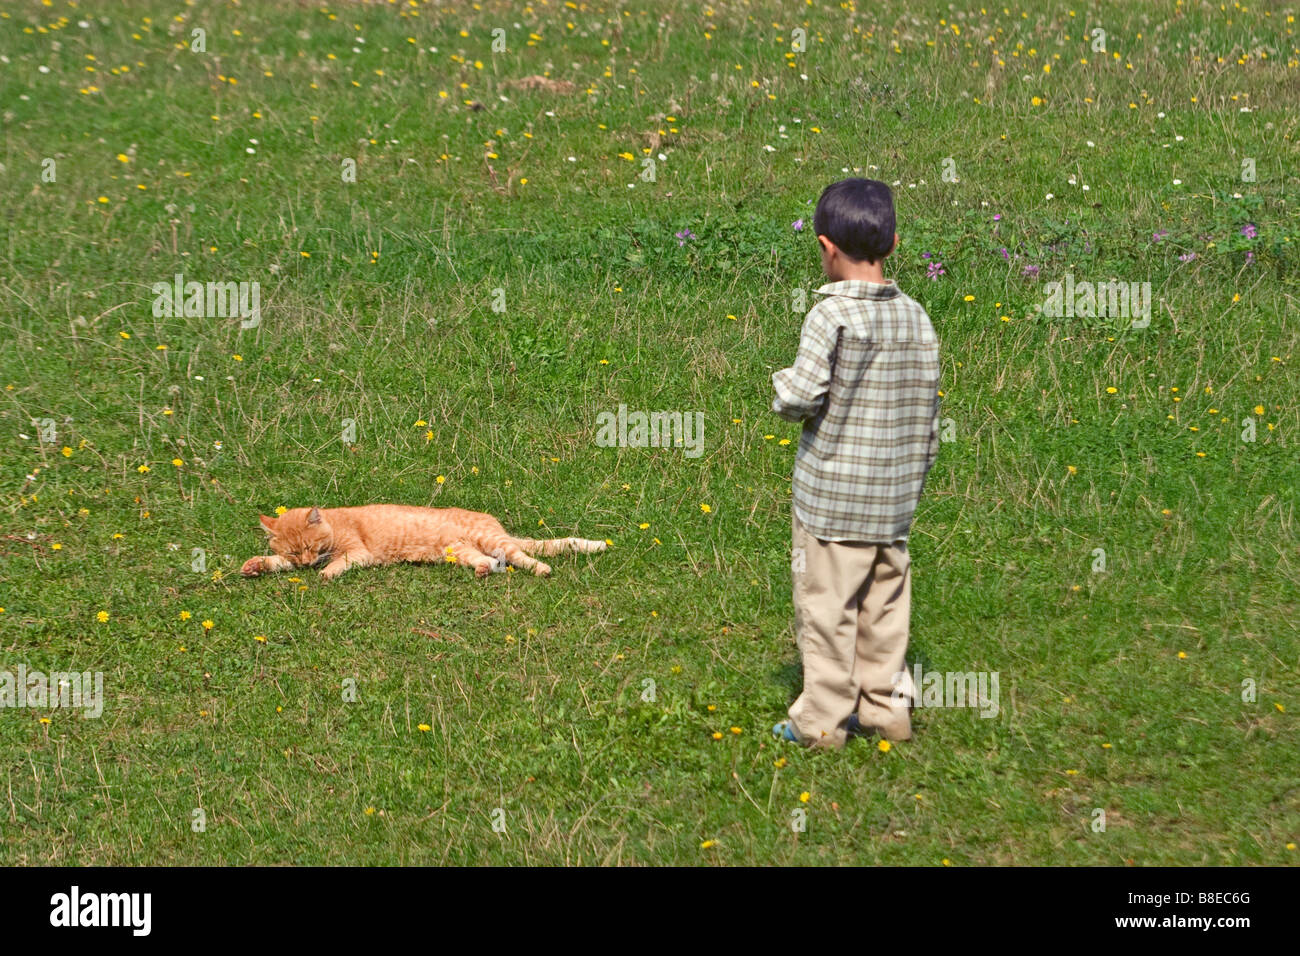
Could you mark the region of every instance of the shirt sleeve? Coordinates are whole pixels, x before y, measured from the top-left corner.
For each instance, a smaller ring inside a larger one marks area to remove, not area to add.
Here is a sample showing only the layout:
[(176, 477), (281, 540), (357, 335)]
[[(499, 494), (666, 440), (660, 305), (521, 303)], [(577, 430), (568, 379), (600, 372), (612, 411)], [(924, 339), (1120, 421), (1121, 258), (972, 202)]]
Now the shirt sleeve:
[(802, 421), (816, 416), (824, 404), (831, 380), (833, 358), (839, 332), (829, 321), (822, 310), (815, 307), (806, 317), (794, 366), (774, 373), (773, 382), (775, 393), (771, 408), (774, 413), (789, 421)]
[(941, 398), (936, 394), (934, 401), (934, 409), (925, 470), (927, 474), (932, 468), (937, 458), (940, 442), (940, 420)]

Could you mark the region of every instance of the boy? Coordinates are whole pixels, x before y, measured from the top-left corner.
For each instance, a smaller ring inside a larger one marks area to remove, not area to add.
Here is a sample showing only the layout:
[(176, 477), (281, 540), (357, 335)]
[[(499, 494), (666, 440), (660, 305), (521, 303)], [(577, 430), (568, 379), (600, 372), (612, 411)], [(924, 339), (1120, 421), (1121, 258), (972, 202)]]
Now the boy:
[(823, 269), (830, 282), (816, 291), (822, 296), (805, 318), (795, 365), (773, 375), (775, 414), (803, 424), (793, 475), (793, 560), (795, 627), (805, 675), (802, 692), (773, 732), (779, 738), (819, 747), (841, 748), (850, 733), (876, 733), (888, 740), (909, 740), (912, 687), (905, 665), (910, 615), (910, 562), (906, 539), (924, 482), (938, 452), (938, 340), (925, 310), (884, 276), (883, 261), (898, 246), (890, 188), (878, 181), (851, 177), (828, 186), (821, 195), (813, 218)]

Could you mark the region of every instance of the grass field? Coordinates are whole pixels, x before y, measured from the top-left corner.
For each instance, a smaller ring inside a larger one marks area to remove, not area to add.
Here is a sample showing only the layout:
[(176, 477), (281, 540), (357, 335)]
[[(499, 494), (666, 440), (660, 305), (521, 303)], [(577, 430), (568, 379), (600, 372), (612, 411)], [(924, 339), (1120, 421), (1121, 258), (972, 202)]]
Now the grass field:
[[(1296, 457), (1300, 46), (1293, 4), (845, 3), (351, 3), (63, 2), (0, 5), (1, 196), (8, 228), (0, 260), (0, 669), (102, 671), (103, 715), (27, 707), (0, 711), (0, 862), (11, 864), (1296, 864), (1300, 837), (1300, 470)], [(894, 184), (902, 244), (886, 270), (929, 311), (942, 341), (945, 439), (916, 518), (911, 656), (930, 671), (999, 673), (1000, 713), (990, 720), (971, 708), (917, 709), (914, 741), (809, 754), (770, 739), (801, 681), (791, 624), (789, 498), (797, 429), (769, 415), (770, 373), (790, 363), (819, 272), (810, 215), (822, 186), (854, 173)], [(608, 537), (605, 555), (556, 558), (550, 580), (429, 565), (359, 570), (325, 586), (313, 571), (244, 581), (238, 565), (265, 548), (258, 513), (377, 501), (489, 510), (519, 535)], [(704, 413), (704, 450), (599, 447), (597, 415), (618, 408)], [(1151, 319), (1042, 316), (1046, 282), (1151, 282)], [(261, 324), (214, 316), (154, 316), (154, 284), (260, 282)]]

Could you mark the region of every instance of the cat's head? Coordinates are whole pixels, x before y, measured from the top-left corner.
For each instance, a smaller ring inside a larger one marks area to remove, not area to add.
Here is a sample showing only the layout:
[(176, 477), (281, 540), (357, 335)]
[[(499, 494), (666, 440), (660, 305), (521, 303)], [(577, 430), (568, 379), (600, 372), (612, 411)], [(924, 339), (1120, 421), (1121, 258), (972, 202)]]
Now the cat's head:
[(260, 522), (270, 536), (269, 546), (278, 555), (298, 566), (309, 567), (328, 559), (333, 548), (333, 536), (331, 528), (318, 507), (290, 509), (278, 517), (260, 516)]

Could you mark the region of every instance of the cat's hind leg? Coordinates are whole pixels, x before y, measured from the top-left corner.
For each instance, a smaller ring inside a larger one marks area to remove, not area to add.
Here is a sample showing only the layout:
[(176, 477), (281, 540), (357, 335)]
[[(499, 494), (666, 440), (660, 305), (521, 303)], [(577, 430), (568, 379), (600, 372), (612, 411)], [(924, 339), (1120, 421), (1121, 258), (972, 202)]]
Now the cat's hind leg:
[(487, 576), (497, 569), (497, 560), (479, 550), (464, 540), (455, 542), (450, 548), (448, 554), (455, 558), (456, 563), (466, 564), (474, 569), (476, 577), (482, 578)]
[(508, 539), (503, 545), (502, 550), (508, 563), (524, 570), (529, 570), (539, 576), (548, 576), (552, 570), (550, 566), (530, 556), (513, 541)]

